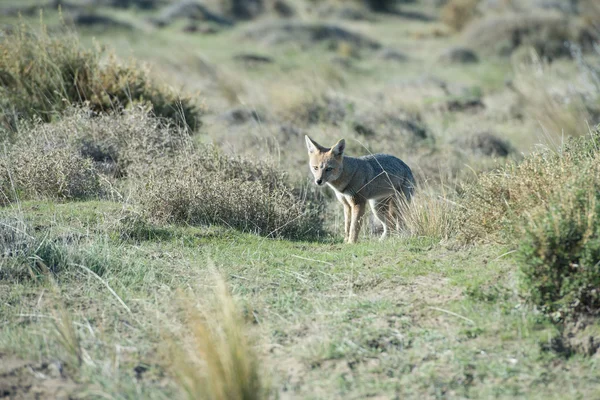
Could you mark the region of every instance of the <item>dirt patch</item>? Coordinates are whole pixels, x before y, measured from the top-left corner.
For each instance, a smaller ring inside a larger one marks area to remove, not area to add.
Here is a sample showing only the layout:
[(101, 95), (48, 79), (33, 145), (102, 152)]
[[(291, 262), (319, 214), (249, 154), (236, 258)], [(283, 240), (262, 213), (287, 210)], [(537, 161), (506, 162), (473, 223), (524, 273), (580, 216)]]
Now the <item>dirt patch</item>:
[(48, 362), (36, 362), (28, 361), (4, 354), (0, 354), (0, 397), (3, 398), (16, 400), (33, 399), (70, 399), (74, 398), (75, 394), (81, 391), (81, 386), (66, 376), (62, 363), (58, 361)]

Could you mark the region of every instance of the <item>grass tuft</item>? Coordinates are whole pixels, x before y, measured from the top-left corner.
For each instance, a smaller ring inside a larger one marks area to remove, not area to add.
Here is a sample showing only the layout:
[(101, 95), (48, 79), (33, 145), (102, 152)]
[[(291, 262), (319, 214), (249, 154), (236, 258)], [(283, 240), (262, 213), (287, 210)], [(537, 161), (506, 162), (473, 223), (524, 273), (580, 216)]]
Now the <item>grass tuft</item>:
[(258, 361), (244, 327), (244, 321), (223, 280), (219, 278), (215, 280), (214, 303), (209, 311), (200, 312), (189, 299), (184, 304), (184, 310), (186, 314), (185, 329), (191, 348), (176, 347), (177, 356), (171, 358), (172, 362), (171, 369), (185, 398), (192, 400), (204, 399), (209, 400), (256, 400), (268, 398), (267, 391)]

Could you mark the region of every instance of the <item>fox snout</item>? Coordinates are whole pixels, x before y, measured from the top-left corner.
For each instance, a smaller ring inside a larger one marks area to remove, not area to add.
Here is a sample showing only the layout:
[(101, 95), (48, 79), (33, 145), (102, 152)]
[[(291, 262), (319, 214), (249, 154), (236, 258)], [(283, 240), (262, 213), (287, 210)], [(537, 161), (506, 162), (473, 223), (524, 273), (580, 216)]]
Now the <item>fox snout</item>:
[(321, 186), (323, 183), (323, 179), (321, 178), (317, 178), (315, 181), (315, 183), (319, 186)]

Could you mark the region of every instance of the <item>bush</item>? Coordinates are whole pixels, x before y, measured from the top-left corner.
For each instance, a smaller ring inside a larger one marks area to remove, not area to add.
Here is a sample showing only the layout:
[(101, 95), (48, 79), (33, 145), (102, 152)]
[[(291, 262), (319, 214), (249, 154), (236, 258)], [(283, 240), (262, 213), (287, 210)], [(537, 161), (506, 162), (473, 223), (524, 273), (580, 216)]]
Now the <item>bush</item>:
[(441, 20), (452, 29), (456, 31), (462, 31), (471, 21), (477, 14), (477, 7), (480, 1), (481, 0), (449, 0), (443, 7), (441, 10)]
[(68, 147), (81, 156), (92, 160), (97, 169), (111, 176), (122, 177), (139, 170), (144, 170), (158, 158), (169, 156), (189, 144), (189, 134), (186, 129), (168, 124), (168, 120), (154, 117), (147, 107), (135, 107), (120, 113), (109, 113), (96, 116), (88, 109), (80, 107), (65, 110), (65, 114), (61, 120), (50, 124), (38, 124), (30, 128), (21, 129), (29, 133), (20, 133), (18, 143), (44, 142), (44, 146), (57, 146)]
[(112, 55), (106, 56), (106, 51), (98, 46), (92, 50), (82, 48), (77, 37), (71, 33), (59, 34), (50, 37), (43, 28), (41, 34), (22, 26), (11, 33), (6, 34), (0, 42), (0, 126), (14, 134), (19, 119), (37, 117), (47, 122), (59, 115), (70, 105), (86, 103), (92, 110), (102, 113), (121, 109), (137, 102), (151, 102), (155, 114), (194, 128), (200, 126), (200, 111), (190, 98), (181, 98), (170, 89), (155, 84), (150, 80), (147, 70), (134, 63), (122, 64)]
[(583, 168), (588, 165), (595, 156), (597, 143), (600, 139), (600, 135), (597, 131), (590, 137), (571, 138), (559, 151), (544, 149), (532, 154), (520, 163), (511, 162), (499, 169), (479, 176), (478, 180), (463, 187), (460, 229), (460, 237), (467, 242), (482, 240), (509, 241), (514, 237), (515, 230), (522, 221), (522, 216), (544, 205), (565, 191), (577, 187), (567, 185), (580, 175)]
[(67, 200), (75, 200), (86, 199), (99, 196), (103, 193), (103, 186), (98, 172), (90, 159), (85, 158), (68, 148), (45, 148), (39, 144), (31, 144), (26, 146), (13, 148), (8, 154), (0, 157), (0, 188), (1, 192), (0, 204), (5, 205), (18, 200), (38, 198), (49, 198)]
[(318, 208), (311, 197), (293, 190), (289, 185), (284, 174), (271, 165), (235, 158), (226, 157), (213, 148), (209, 147), (200, 149), (192, 154), (183, 154), (161, 165), (155, 165), (144, 179), (144, 189), (139, 194), (139, 200), (146, 215), (159, 221), (181, 223), (222, 225), (266, 236), (296, 238), (310, 238), (322, 233), (322, 222)]
[(600, 160), (597, 156), (594, 161), (597, 165), (589, 165), (572, 183), (575, 187), (567, 187), (567, 191), (552, 199), (547, 206), (530, 216), (520, 247), (522, 262), (523, 287), (531, 302), (541, 307), (545, 312), (552, 313), (556, 319), (562, 319), (581, 312), (596, 313), (600, 305), (600, 170), (597, 166)]
[(596, 132), (590, 137), (571, 139), (560, 152), (543, 151), (532, 155), (519, 165), (511, 164), (497, 172), (483, 175), (477, 183), (467, 188), (463, 201), (462, 218), (459, 225), (461, 233), (466, 240), (487, 239), (506, 241), (518, 244), (520, 257), (523, 288), (530, 301), (560, 319), (578, 312), (595, 312), (600, 305), (600, 153), (600, 133)]

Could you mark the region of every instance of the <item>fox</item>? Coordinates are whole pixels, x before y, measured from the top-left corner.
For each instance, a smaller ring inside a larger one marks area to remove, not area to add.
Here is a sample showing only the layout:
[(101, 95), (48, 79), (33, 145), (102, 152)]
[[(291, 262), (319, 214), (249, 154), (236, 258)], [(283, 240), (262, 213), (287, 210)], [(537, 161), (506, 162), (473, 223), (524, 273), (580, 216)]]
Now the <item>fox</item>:
[(387, 154), (376, 154), (357, 157), (351, 157), (344, 154), (346, 146), (345, 138), (340, 139), (334, 146), (327, 148), (305, 135), (306, 144), (308, 151), (310, 168), (317, 186), (322, 186), (326, 184), (333, 189), (338, 200), (342, 203), (344, 210), (344, 243), (356, 243), (361, 228), (362, 220), (368, 202), (375, 218), (383, 224), (383, 232), (379, 240), (385, 240), (394, 223), (397, 230), (401, 228), (402, 209), (411, 201), (415, 188), (415, 179), (409, 166), (397, 157)]

